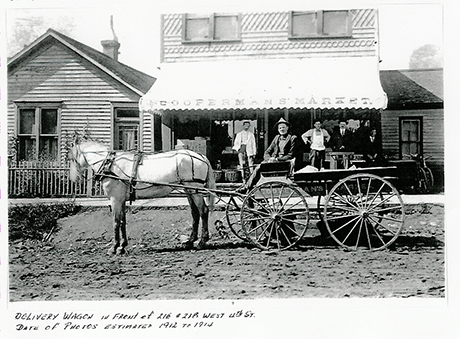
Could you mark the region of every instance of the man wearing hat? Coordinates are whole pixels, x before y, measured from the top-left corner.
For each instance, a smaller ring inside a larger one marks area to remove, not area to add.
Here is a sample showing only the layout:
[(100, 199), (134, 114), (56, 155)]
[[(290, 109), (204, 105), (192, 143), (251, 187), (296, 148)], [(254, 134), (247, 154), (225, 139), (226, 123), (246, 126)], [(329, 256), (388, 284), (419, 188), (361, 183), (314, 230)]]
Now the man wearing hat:
[[(281, 117), (280, 119), (275, 125), (278, 131), (278, 133), (264, 153), (264, 163), (279, 162), (285, 162), (294, 159), (297, 147), (297, 136), (293, 135), (289, 133), (290, 123)], [(246, 184), (245, 184), (236, 191), (242, 193), (246, 192), (256, 184), (260, 178), (260, 165), (255, 168), (255, 169), (249, 178)]]
[(250, 125), (250, 120), (243, 120), (243, 130), (236, 134), (233, 149), (238, 152), (239, 165), (241, 170), (244, 168), (245, 158), (246, 157), (248, 162), (249, 170), (251, 173), (254, 166), (254, 159), (253, 159), (256, 154), (256, 144), (255, 137), (253, 133), (249, 131)]

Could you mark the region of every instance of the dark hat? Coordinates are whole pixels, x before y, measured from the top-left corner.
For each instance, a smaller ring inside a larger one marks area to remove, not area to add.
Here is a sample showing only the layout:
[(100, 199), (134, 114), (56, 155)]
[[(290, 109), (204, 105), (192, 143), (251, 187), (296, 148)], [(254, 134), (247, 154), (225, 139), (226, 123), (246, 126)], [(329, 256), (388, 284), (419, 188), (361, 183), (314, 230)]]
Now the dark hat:
[(278, 126), (280, 123), (284, 123), (285, 124), (289, 127), (291, 126), (291, 124), (283, 118), (281, 117), (279, 121), (274, 125), (274, 128)]
[(246, 123), (251, 124), (251, 121), (246, 119), (247, 120), (243, 120), (242, 124), (244, 125)]

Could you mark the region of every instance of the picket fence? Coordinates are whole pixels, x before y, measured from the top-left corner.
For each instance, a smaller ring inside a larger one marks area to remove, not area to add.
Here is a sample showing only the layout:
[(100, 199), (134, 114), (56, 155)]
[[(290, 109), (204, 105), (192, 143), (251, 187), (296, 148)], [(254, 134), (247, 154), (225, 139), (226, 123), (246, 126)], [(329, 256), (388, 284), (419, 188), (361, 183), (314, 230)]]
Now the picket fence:
[(69, 164), (61, 164), (54, 162), (20, 162), (13, 164), (9, 164), (8, 171), (8, 197), (13, 198), (38, 198), (61, 197), (99, 197), (104, 195), (100, 182), (93, 180), (93, 174), (90, 170), (85, 173), (78, 182), (72, 182), (69, 177), (70, 171)]

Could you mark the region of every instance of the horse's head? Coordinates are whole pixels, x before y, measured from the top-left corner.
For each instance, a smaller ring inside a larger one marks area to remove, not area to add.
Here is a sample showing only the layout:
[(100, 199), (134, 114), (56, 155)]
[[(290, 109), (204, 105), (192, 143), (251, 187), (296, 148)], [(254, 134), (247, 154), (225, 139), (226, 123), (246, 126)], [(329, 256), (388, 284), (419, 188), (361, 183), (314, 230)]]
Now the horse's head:
[(70, 167), (70, 180), (75, 182), (76, 181), (81, 177), (82, 173), (82, 172), (88, 165), (83, 153), (81, 149), (81, 145), (80, 144), (76, 139), (69, 151)]
[(88, 167), (93, 167), (93, 170), (97, 171), (103, 160), (108, 154), (108, 147), (96, 141), (91, 140), (87, 141), (83, 140), (83, 141), (76, 139), (70, 149), (69, 155), (70, 163), (70, 178), (72, 181), (76, 181)]

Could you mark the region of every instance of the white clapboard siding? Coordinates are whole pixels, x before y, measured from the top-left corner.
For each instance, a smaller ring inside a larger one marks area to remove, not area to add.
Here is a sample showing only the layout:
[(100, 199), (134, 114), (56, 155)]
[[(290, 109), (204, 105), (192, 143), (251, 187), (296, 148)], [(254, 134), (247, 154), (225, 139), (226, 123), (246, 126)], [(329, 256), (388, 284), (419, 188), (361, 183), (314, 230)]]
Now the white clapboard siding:
[[(82, 58), (57, 42), (31, 56), (8, 74), (8, 137), (15, 136), (16, 107), (14, 102), (61, 102), (60, 131), (61, 158), (65, 160), (64, 147), (64, 136), (72, 133), (76, 130), (81, 132), (87, 128), (91, 136), (113, 147), (113, 108), (112, 103), (131, 103), (137, 107), (140, 96), (132, 91), (108, 74), (87, 60)], [(150, 137), (150, 132), (146, 130), (148, 140)]]
[(163, 16), (163, 43), (164, 49), (163, 62), (203, 61), (212, 58), (239, 58), (243, 59), (263, 56), (268, 58), (285, 57), (312, 57), (316, 56), (325, 57), (373, 56), (377, 55), (377, 11), (372, 9), (352, 10), (352, 38), (330, 39), (323, 38), (315, 39), (304, 39), (288, 40), (288, 24), (289, 12), (253, 13), (242, 13), (241, 30), (241, 41), (229, 43), (187, 44), (182, 44), (182, 14), (169, 14)]

